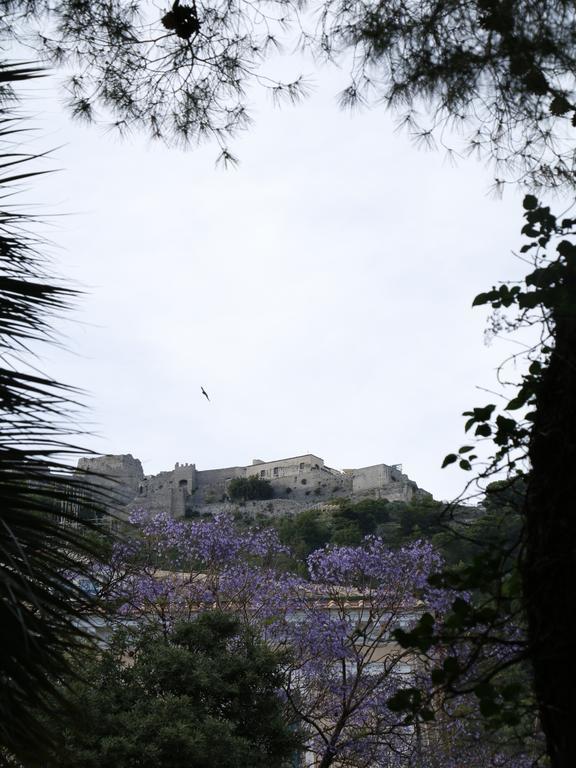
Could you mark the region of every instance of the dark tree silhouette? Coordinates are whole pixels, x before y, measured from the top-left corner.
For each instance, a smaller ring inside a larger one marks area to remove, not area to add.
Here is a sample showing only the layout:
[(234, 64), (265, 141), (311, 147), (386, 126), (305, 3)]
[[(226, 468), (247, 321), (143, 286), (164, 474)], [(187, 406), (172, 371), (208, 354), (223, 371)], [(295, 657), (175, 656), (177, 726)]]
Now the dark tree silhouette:
[(574, 147), (576, 115), (576, 8), (570, 0), (391, 0), (375, 3), (368, 0), (326, 0), (323, 6), (321, 44), (329, 57), (337, 60), (343, 51), (353, 51), (352, 80), (342, 94), (343, 105), (383, 101), (397, 111), (399, 123), (407, 128), (419, 144), (442, 146), (487, 157), (495, 163), (498, 184), (521, 181), (529, 186), (574, 187)]
[(78, 583), (88, 563), (98, 548), (85, 534), (91, 523), (78, 520), (77, 511), (84, 484), (68, 467), (65, 459), (80, 452), (71, 442), (75, 431), (71, 417), (76, 406), (74, 390), (40, 373), (32, 363), (28, 346), (55, 340), (50, 318), (66, 310), (75, 292), (54, 283), (46, 258), (39, 252), (42, 245), (32, 234), (32, 218), (23, 214), (9, 199), (14, 193), (14, 185), (35, 175), (31, 162), (35, 158), (13, 147), (24, 127), (15, 116), (15, 83), (40, 76), (40, 71), (32, 66), (0, 64), (0, 187), (3, 208), (0, 212), (0, 684), (0, 763), (8, 752), (22, 759), (42, 753), (51, 736), (37, 716), (60, 676), (69, 670), (69, 654), (79, 654), (86, 646), (86, 619), (92, 605)]
[(102, 110), (121, 132), (143, 127), (151, 135), (169, 142), (196, 143), (208, 138), (219, 143), (224, 162), (233, 158), (226, 146), (230, 136), (249, 125), (247, 89), (255, 85), (271, 90), (273, 96), (294, 100), (306, 94), (306, 83), (300, 76), (285, 84), (267, 75), (266, 62), (283, 41), (293, 44), (298, 34), (302, 45), (336, 63), (352, 67), (350, 81), (340, 96), (345, 106), (361, 103), (387, 104), (397, 111), (399, 121), (419, 143), (444, 145), (450, 152), (477, 153), (495, 161), (497, 187), (508, 180), (554, 187), (574, 187), (574, 123), (576, 119), (576, 8), (571, 0), (357, 0), (272, 0), (256, 3), (245, 0), (213, 0), (166, 3), (166, 8), (138, 0), (59, 0), (54, 5), (42, 0), (1, 0), (0, 38), (27, 43), (48, 61), (72, 68), (66, 84), (71, 112), (79, 118), (96, 119)]
[[(489, 462), (481, 461), (470, 444), (445, 457), (444, 465), (457, 463), (468, 472), (476, 470), (479, 481), (505, 476), (507, 480), (488, 487), (485, 514), (466, 526), (469, 539), (472, 535), (479, 551), (468, 562), (444, 572), (437, 583), (461, 591), (450, 616), (438, 627), (430, 614), (414, 632), (398, 636), (399, 642), (426, 650), (443, 648), (443, 666), (432, 672), (432, 681), (453, 697), (474, 690), (480, 701), (480, 708), (493, 727), (515, 727), (527, 722), (532, 731), (537, 717), (542, 727), (552, 768), (568, 768), (576, 763), (576, 747), (571, 730), (576, 711), (576, 661), (574, 657), (572, 608), (576, 586), (576, 486), (570, 473), (576, 457), (576, 218), (557, 218), (531, 194), (524, 197), (525, 224), (521, 232), (530, 240), (520, 248), (534, 267), (519, 285), (503, 284), (477, 296), (474, 303), (493, 307), (495, 328), (516, 329), (537, 326), (540, 341), (523, 354), (531, 361), (512, 397), (502, 408), (492, 404), (466, 411), (466, 431), (477, 438), (493, 440), (494, 453)], [(470, 658), (485, 657), (479, 676), (470, 675), (470, 668), (454, 655), (454, 647), (467, 647)], [(508, 520), (496, 526), (489, 506), (499, 499), (510, 513)], [(408, 699), (401, 697), (395, 704), (410, 709)], [(509, 679), (511, 669), (519, 673), (519, 679)]]

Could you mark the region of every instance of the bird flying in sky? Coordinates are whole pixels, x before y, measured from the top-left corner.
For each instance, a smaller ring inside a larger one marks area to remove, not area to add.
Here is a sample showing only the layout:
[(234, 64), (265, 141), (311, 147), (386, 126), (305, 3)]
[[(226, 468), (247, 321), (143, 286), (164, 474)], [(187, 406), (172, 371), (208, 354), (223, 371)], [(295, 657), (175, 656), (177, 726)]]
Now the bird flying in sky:
[(210, 399), (207, 393), (203, 387), (201, 385), (201, 391), (204, 396), (205, 396), (208, 401), (210, 401)]

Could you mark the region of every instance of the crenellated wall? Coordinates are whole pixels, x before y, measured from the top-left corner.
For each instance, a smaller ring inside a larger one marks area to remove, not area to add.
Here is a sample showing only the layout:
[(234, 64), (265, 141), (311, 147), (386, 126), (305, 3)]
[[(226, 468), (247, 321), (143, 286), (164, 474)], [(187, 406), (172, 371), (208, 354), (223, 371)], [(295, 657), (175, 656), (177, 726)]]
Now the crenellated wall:
[(189, 497), (193, 494), (197, 484), (197, 472), (194, 464), (184, 464), (176, 463), (174, 470), (162, 472), (157, 475), (144, 477), (139, 485), (137, 498), (131, 500), (130, 508), (142, 506), (144, 498), (146, 507), (153, 511), (169, 511), (173, 517), (185, 517)]

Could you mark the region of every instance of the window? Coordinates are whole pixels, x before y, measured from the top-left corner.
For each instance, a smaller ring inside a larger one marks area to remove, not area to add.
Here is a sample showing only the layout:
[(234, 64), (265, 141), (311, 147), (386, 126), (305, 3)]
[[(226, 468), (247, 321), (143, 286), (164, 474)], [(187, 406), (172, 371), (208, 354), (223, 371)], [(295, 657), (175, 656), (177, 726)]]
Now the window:
[(279, 469), (280, 468), (277, 467), (273, 468), (273, 475), (274, 477), (278, 477), (279, 473)]

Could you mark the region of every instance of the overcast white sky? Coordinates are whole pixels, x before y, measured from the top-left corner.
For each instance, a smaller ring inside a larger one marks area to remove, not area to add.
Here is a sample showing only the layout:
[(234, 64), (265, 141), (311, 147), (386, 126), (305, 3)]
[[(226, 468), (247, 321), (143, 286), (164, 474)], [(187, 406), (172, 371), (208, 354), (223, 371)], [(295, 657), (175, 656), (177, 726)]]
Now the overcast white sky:
[[(65, 331), (68, 352), (51, 351), (43, 365), (54, 375), (87, 391), (92, 436), (83, 442), (103, 453), (130, 453), (141, 459), (147, 474), (171, 468), (176, 461), (194, 462), (200, 470), (314, 452), (336, 469), (381, 463), (402, 463), (409, 476), (440, 499), (458, 494), (466, 476), (456, 468), (439, 469), (443, 456), (463, 443), (463, 411), (491, 400), (475, 386), (494, 387), (496, 365), (513, 349), (507, 341), (484, 346), (485, 311), (470, 309), (473, 297), (496, 282), (522, 274), (522, 264), (510, 253), (520, 245), (521, 193), (508, 192), (503, 201), (488, 196), (491, 171), (472, 159), (450, 167), (442, 153), (418, 151), (406, 134), (395, 133), (392, 115), (381, 109), (352, 115), (338, 110), (335, 95), (344, 83), (337, 71), (316, 75), (316, 91), (302, 106), (277, 109), (263, 99), (255, 101), (255, 126), (231, 145), (242, 162), (237, 170), (215, 169), (216, 146), (185, 152), (151, 144), (139, 136), (124, 142), (98, 129), (71, 123), (58, 98), (46, 91), (32, 103), (42, 147), (63, 146), (52, 154), (61, 172), (34, 183), (28, 198), (43, 204), (42, 213), (67, 214), (50, 221), (58, 269), (88, 292)], [(210, 393), (211, 403), (200, 394), (201, 385)]]

